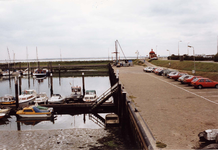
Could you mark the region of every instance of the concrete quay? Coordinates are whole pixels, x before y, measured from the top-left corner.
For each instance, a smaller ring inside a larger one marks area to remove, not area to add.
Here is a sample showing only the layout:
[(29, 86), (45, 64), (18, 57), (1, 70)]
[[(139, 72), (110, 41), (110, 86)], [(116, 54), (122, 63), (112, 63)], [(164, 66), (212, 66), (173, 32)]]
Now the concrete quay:
[[(156, 146), (156, 140), (166, 144), (168, 146), (163, 149), (192, 149), (199, 148), (201, 143), (199, 143), (198, 133), (211, 128), (217, 128), (218, 124), (218, 117), (216, 113), (218, 109), (217, 89), (208, 88), (202, 89), (195, 89), (191, 86), (184, 85), (179, 82), (151, 73), (145, 73), (143, 70), (144, 67), (135, 65), (137, 66), (131, 67), (122, 67), (120, 68), (114, 67), (114, 71), (117, 72), (119, 69), (119, 79), (122, 86), (127, 92), (127, 96), (131, 99), (139, 113), (138, 118), (143, 125), (145, 121), (151, 132), (151, 134), (145, 125), (144, 129), (154, 149), (158, 149)], [(151, 65), (148, 62), (147, 65)], [(152, 136), (153, 133), (154, 139)]]

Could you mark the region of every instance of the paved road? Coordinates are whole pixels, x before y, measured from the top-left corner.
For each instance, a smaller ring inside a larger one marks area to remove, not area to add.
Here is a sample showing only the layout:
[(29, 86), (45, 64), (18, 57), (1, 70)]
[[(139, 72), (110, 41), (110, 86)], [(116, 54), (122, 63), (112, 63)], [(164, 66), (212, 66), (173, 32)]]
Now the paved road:
[(134, 96), (133, 101), (145, 121), (148, 125), (157, 141), (160, 141), (167, 144), (167, 148), (172, 149), (187, 149), (199, 147), (198, 133), (206, 129), (218, 127), (218, 116), (216, 113), (218, 110), (218, 89), (211, 89), (213, 88), (205, 89), (194, 89), (192, 86), (184, 85), (179, 82), (150, 73), (145, 73), (142, 66), (135, 66), (133, 67), (129, 67), (115, 68), (115, 72), (118, 68), (119, 71), (120, 80), (126, 91), (128, 92), (129, 96)]

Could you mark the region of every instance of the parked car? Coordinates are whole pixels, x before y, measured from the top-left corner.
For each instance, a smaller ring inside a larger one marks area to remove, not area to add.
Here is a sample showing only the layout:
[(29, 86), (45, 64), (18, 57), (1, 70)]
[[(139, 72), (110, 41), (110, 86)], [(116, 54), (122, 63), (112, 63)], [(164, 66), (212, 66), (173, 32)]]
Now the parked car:
[(169, 78), (174, 75), (178, 73), (179, 72), (174, 71), (172, 73), (171, 71), (168, 75), (167, 73), (167, 78)]
[(183, 81), (184, 85), (185, 84), (191, 85), (191, 82), (196, 79), (199, 78), (203, 78), (200, 76), (190, 76), (189, 78), (185, 78)]
[(147, 67), (143, 69), (143, 71), (148, 72), (152, 72), (154, 69), (154, 67)]
[(218, 88), (218, 82), (216, 81), (214, 81), (208, 78), (198, 78), (194, 80), (190, 83), (196, 88), (200, 88), (199, 89), (206, 87), (213, 87)]
[(163, 72), (163, 76), (166, 76), (172, 72), (177, 72), (179, 71), (168, 69), (164, 69)]
[(184, 79), (188, 78), (193, 75), (182, 75), (182, 76), (178, 78), (178, 81), (182, 83), (183, 84)]
[(179, 80), (177, 79), (183, 75), (187, 75), (187, 73), (177, 72), (177, 73), (171, 76), (170, 77), (170, 78), (176, 80), (174, 81)]
[(162, 70), (164, 69), (161, 68), (156, 68), (154, 71), (155, 74), (157, 74)]

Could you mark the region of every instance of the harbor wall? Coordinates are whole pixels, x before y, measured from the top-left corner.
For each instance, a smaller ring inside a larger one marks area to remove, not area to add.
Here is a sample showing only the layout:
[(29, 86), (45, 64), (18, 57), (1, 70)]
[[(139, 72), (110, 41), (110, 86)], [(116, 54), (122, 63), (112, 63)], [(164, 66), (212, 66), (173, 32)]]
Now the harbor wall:
[[(151, 143), (151, 139), (152, 137), (152, 141), (156, 141), (155, 140), (150, 130), (143, 119), (142, 118), (132, 102), (127, 96), (128, 94), (123, 87), (119, 84), (118, 92), (115, 98), (117, 102), (115, 102), (115, 106), (120, 120), (120, 125), (122, 129), (124, 129), (130, 133), (132, 139), (132, 141), (133, 139), (140, 149), (144, 149), (151, 150), (155, 149), (153, 143)], [(113, 85), (117, 82), (119, 82), (119, 80), (114, 72), (114, 70), (110, 64), (108, 66), (110, 82), (111, 82), (111, 85)], [(145, 131), (145, 130), (149, 132), (150, 132), (151, 137), (150, 136), (147, 136), (147, 134)]]

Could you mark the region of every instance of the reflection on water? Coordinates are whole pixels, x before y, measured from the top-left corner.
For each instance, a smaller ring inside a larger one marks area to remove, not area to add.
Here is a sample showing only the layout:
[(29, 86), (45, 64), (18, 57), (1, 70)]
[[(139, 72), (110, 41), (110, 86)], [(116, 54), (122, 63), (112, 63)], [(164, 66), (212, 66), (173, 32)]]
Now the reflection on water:
[[(60, 77), (62, 78), (57, 77), (53, 77), (53, 93), (56, 94), (60, 94), (65, 96), (69, 96), (71, 93), (71, 86), (77, 86), (77, 85), (82, 87), (82, 77)], [(29, 81), (27, 76), (23, 76), (22, 79), (22, 84), (21, 88), (22, 90), (29, 89), (34, 89), (38, 92), (36, 93), (45, 92), (50, 97), (51, 80), (50, 77), (48, 77), (44, 79), (38, 79), (30, 77)], [(85, 89), (88, 90), (96, 90), (98, 96), (99, 95), (100, 95), (110, 87), (109, 76), (99, 77), (94, 76), (96, 77), (85, 77)], [(9, 94), (15, 96), (15, 85), (14, 78), (12, 78), (9, 83), (9, 80), (0, 80), (0, 96), (4, 96), (5, 94)]]
[[(19, 127), (21, 131), (22, 130), (36, 130), (40, 129), (41, 130), (46, 129), (44, 130), (51, 129), (59, 129), (82, 128), (91, 128), (96, 129), (104, 127), (104, 122), (102, 118), (104, 118), (106, 114), (102, 114), (98, 116), (90, 114), (86, 114), (72, 115), (68, 115), (58, 115), (52, 120), (21, 120), (17, 119), (17, 117), (12, 115), (4, 118), (0, 123), (0, 130), (18, 130)], [(71, 86), (76, 86), (77, 85), (82, 87), (82, 77), (53, 77), (53, 94), (60, 94), (64, 96), (69, 96), (71, 93)], [(42, 79), (30, 78), (26, 77), (22, 77), (22, 87), (21, 85), (22, 90), (29, 89), (35, 89), (37, 93), (45, 92), (49, 98), (50, 96), (51, 78), (49, 77)], [(107, 90), (110, 86), (109, 78), (108, 76), (102, 77), (85, 77), (85, 89), (90, 90), (96, 90), (98, 96)], [(13, 77), (10, 81), (8, 80), (0, 80), (0, 96), (8, 94), (15, 96), (15, 82)]]
[(0, 130), (23, 130), (21, 131), (28, 130), (46, 130), (63, 129), (82, 128), (88, 128), (95, 129), (104, 128), (104, 123), (102, 120), (103, 117), (104, 119), (106, 114), (101, 114), (99, 115), (101, 118), (96, 117), (96, 115), (90, 114), (80, 114), (76, 115), (56, 115), (56, 116), (52, 118), (48, 118), (44, 119), (43, 118), (39, 119), (35, 119), (27, 118), (29, 119), (19, 118), (13, 115), (6, 117), (0, 120)]

